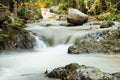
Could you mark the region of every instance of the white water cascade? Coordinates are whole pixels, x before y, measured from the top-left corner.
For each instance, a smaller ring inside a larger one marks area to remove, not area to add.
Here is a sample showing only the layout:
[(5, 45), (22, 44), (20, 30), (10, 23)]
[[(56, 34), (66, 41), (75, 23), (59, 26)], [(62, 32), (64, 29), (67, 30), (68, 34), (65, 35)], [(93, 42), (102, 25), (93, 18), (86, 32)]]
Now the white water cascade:
[(40, 38), (36, 35), (30, 34), (35, 38), (35, 42), (34, 46), (35, 44), (34, 49), (46, 48), (47, 46), (43, 40), (44, 39)]
[[(57, 67), (64, 66), (71, 63), (78, 63), (81, 65), (86, 65), (96, 67), (100, 69), (102, 71), (110, 73), (119, 72), (120, 72), (120, 55), (114, 55), (96, 54), (92, 54), (94, 53), (88, 54), (83, 54), (73, 55), (67, 54), (68, 47), (72, 44), (73, 44), (76, 39), (80, 37), (90, 36), (94, 37), (95, 36), (99, 36), (99, 34), (97, 35), (91, 33), (95, 32), (95, 30), (90, 30), (89, 28), (83, 29), (83, 27), (81, 26), (73, 27), (57, 26), (53, 26), (45, 27), (40, 25), (40, 23), (37, 23), (33, 24), (27, 24), (28, 27), (25, 29), (31, 31), (32, 33), (31, 35), (35, 37), (35, 49), (31, 50), (25, 50), (5, 51), (0, 51), (1, 55), (0, 56), (0, 80), (55, 80), (45, 77), (44, 73), (47, 69), (49, 73), (52, 69), (53, 69)], [(98, 30), (101, 31), (105, 31), (105, 29), (101, 29), (103, 30)], [(95, 27), (97, 26), (92, 26)], [(91, 27), (90, 25), (89, 27)], [(37, 51), (36, 49), (37, 47)], [(96, 32), (97, 34), (97, 31)], [(35, 34), (37, 35), (34, 35)]]

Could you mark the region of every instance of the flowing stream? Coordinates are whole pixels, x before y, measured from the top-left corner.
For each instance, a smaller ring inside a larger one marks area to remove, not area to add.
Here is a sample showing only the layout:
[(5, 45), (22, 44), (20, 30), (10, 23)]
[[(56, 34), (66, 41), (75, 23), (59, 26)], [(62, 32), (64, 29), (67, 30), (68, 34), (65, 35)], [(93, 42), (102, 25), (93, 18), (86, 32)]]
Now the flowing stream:
[[(47, 69), (49, 73), (52, 69), (53, 69), (57, 67), (64, 66), (70, 63), (78, 63), (81, 65), (86, 65), (96, 67), (105, 72), (112, 73), (116, 72), (120, 72), (120, 55), (114, 55), (96, 54), (93, 53), (89, 54), (85, 54), (73, 55), (67, 54), (68, 47), (74, 43), (77, 38), (93, 32), (95, 31), (88, 28), (92, 26), (85, 27), (85, 25), (83, 30), (82, 26), (72, 27), (67, 27), (56, 25), (58, 26), (54, 25), (47, 27), (43, 27), (42, 23), (35, 23), (33, 24), (27, 24), (28, 28), (27, 26), (26, 30), (29, 30), (31, 35), (34, 37), (35, 37), (35, 46), (33, 50), (23, 50), (5, 51), (0, 51), (0, 80), (55, 80), (45, 77), (44, 73)], [(98, 25), (97, 25), (93, 27), (98, 27)], [(52, 23), (54, 23), (53, 20)]]

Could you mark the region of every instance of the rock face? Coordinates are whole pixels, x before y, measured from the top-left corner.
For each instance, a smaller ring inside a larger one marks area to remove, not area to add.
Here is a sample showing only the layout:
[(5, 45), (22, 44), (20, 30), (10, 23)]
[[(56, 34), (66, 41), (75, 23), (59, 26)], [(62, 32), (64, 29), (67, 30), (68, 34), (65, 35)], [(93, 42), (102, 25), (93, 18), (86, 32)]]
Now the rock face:
[(68, 16), (67, 15), (67, 20), (68, 22), (73, 24), (76, 25), (81, 25), (87, 22), (88, 18), (88, 15), (85, 14), (76, 9), (69, 9)]
[(1, 27), (0, 36), (0, 50), (4, 50), (19, 49), (29, 49), (33, 48), (34, 44), (34, 39), (29, 33), (29, 32), (23, 29), (25, 26), (20, 19), (19, 19), (14, 16), (10, 16), (2, 23)]
[(84, 39), (82, 40), (81, 40), (77, 43), (74, 45), (69, 47), (68, 49), (68, 53), (71, 54), (76, 54), (91, 53), (102, 53), (115, 54), (119, 54), (120, 52), (120, 46), (117, 44), (120, 44), (120, 42), (116, 40), (116, 41), (109, 40), (99, 41), (101, 42), (93, 40), (88, 40)]
[(119, 46), (120, 42), (120, 31), (118, 30), (111, 30), (107, 29), (109, 30), (97, 31), (92, 32), (94, 33), (89, 33), (85, 35), (83, 36), (85, 37), (81, 37), (77, 40), (76, 41), (74, 45), (69, 47), (68, 49), (68, 53), (71, 54), (76, 54), (91, 53), (100, 53), (115, 54), (119, 54), (120, 52), (120, 44)]
[(34, 38), (31, 36), (30, 36), (28, 32), (22, 29), (20, 31), (19, 30), (15, 36), (14, 34), (12, 38), (9, 39), (11, 40), (5, 41), (0, 41), (0, 50), (5, 50), (18, 49), (32, 49), (34, 45), (33, 41), (34, 43)]
[(106, 22), (102, 22), (100, 28), (108, 28), (113, 26), (115, 24), (113, 22), (109, 22), (105, 21)]
[(26, 30), (21, 29), (19, 33), (13, 37), (13, 42), (12, 47), (15, 48), (25, 49), (29, 49), (33, 48), (34, 44), (33, 45), (34, 39), (29, 33), (30, 32), (24, 31)]
[(72, 64), (67, 65), (64, 67), (60, 67), (55, 69), (47, 75), (48, 77), (53, 78), (57, 78), (63, 80), (117, 80), (117, 77), (116, 77), (111, 74), (105, 73), (94, 67), (87, 66), (83, 65), (80, 65), (76, 63), (72, 63)]

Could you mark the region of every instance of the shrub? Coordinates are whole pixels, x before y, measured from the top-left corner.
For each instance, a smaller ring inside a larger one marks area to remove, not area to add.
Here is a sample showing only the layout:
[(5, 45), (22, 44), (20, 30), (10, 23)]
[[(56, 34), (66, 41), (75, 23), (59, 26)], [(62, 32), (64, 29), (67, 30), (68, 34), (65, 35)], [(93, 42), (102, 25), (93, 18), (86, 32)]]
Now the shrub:
[(103, 18), (108, 21), (114, 21), (115, 19), (112, 15), (108, 14), (103, 14)]

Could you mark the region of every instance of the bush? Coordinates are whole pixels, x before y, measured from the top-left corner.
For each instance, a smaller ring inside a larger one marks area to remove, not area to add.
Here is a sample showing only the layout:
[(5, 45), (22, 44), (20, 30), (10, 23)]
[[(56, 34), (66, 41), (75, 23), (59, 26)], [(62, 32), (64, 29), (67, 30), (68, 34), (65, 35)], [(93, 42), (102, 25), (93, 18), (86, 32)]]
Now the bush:
[(103, 18), (108, 21), (114, 21), (115, 19), (112, 15), (108, 14), (103, 14)]
[(24, 19), (25, 19), (25, 6), (24, 5), (19, 7), (18, 8), (18, 17)]

